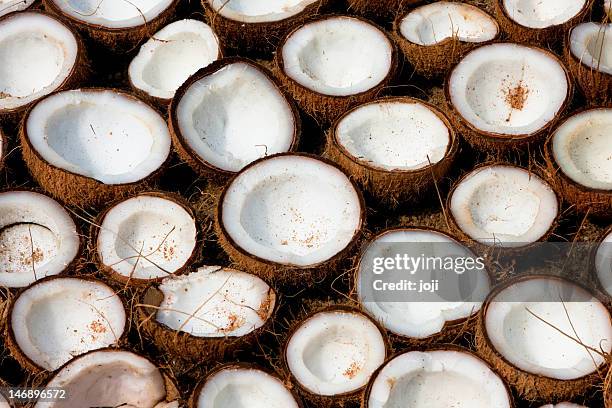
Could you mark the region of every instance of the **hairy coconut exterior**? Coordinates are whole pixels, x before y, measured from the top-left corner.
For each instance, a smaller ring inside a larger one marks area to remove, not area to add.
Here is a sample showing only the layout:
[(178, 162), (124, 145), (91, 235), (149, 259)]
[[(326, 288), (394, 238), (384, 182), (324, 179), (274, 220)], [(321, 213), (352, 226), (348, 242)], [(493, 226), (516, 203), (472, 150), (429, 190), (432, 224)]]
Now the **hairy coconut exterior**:
[(4, 161), (8, 151), (8, 142), (7, 138), (3, 133), (1, 127), (0, 130), (0, 171), (4, 166)]
[(604, 402), (605, 408), (612, 408), (612, 370), (608, 370), (608, 372), (605, 378), (604, 385), (603, 383)]
[(224, 184), (227, 180), (237, 173), (216, 167), (212, 164), (205, 161), (196, 153), (183, 136), (179, 125), (177, 112), (179, 103), (187, 91), (192, 85), (200, 80), (217, 72), (226, 66), (237, 63), (247, 64), (255, 68), (264, 74), (277, 88), (282, 95), (289, 106), (293, 116), (295, 126), (291, 145), (289, 151), (295, 150), (299, 142), (299, 138), (301, 133), (301, 122), (298, 110), (292, 100), (287, 96), (278, 80), (269, 70), (262, 65), (248, 59), (239, 57), (232, 57), (219, 60), (200, 70), (189, 78), (177, 91), (169, 107), (168, 114), (168, 123), (174, 148), (180, 158), (188, 164), (195, 172), (216, 184)]
[(564, 50), (565, 60), (569, 69), (577, 84), (591, 106), (612, 106), (612, 92), (609, 90), (612, 89), (612, 75), (606, 73), (587, 66), (571, 52), (569, 34), (565, 42)]
[[(302, 26), (295, 29), (285, 37), (277, 49), (274, 60), (274, 71), (288, 93), (297, 103), (299, 107), (321, 124), (329, 124), (350, 108), (369, 101), (377, 97), (389, 84), (395, 77), (398, 67), (397, 49), (390, 36), (381, 28), (369, 21), (358, 17), (337, 15), (328, 15), (321, 18), (308, 21)], [(385, 35), (392, 50), (391, 65), (386, 77), (378, 84), (367, 90), (359, 93), (343, 96), (326, 95), (307, 88), (288, 76), (285, 72), (282, 51), (287, 40), (293, 33), (305, 25), (338, 17), (356, 19), (372, 25), (380, 30)]]
[(409, 7), (422, 3), (425, 0), (348, 0), (349, 11), (380, 22), (383, 23), (389, 22), (393, 20), (397, 14)]
[[(324, 154), (337, 164), (375, 198), (385, 204), (394, 207), (403, 204), (407, 201), (413, 202), (421, 198), (434, 187), (436, 182), (444, 178), (452, 166), (458, 150), (458, 138), (446, 116), (435, 107), (427, 102), (409, 97), (388, 97), (378, 99), (356, 107), (348, 111), (338, 119), (327, 134), (327, 142)], [(442, 120), (449, 132), (450, 142), (444, 157), (438, 162), (416, 170), (387, 170), (353, 156), (339, 143), (336, 132), (341, 121), (350, 114), (363, 106), (380, 103), (402, 103), (421, 104), (427, 107)]]

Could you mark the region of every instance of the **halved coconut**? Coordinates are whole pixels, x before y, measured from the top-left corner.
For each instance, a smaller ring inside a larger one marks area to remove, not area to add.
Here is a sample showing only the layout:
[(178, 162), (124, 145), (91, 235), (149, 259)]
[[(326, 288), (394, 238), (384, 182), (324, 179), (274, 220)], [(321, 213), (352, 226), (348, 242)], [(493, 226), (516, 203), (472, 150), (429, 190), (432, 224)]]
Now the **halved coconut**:
[(96, 240), (96, 254), (101, 267), (112, 279), (128, 284), (142, 284), (157, 280), (172, 274), (179, 273), (189, 266), (197, 254), (197, 227), (193, 211), (181, 197), (159, 192), (145, 192), (121, 202), (114, 204), (101, 215)]
[(553, 54), (543, 49), (508, 43), (496, 43), (477, 48), (466, 55), (452, 71), (446, 82), (447, 101), (453, 111), (453, 118), (459, 133), (474, 147), (488, 152), (492, 150), (499, 151), (525, 147), (530, 143), (535, 143), (546, 136), (550, 127), (554, 125), (571, 99), (572, 91), (568, 73), (559, 59)]
[(422, 2), (422, 0), (348, 0), (349, 11), (380, 21), (382, 23), (388, 22), (394, 19), (399, 12), (406, 8)]
[(215, 369), (196, 387), (189, 400), (189, 408), (303, 408), (302, 403), (275, 373), (271, 374), (253, 365), (241, 364), (226, 364)]
[(299, 115), (293, 104), (285, 95), (270, 73), (260, 65), (244, 58), (227, 58), (212, 64), (191, 77), (178, 91), (170, 107), (170, 124), (175, 145), (180, 157), (191, 165), (198, 173), (226, 178), (234, 174), (256, 159), (277, 153), (293, 150), (297, 144), (300, 130)]
[(34, 284), (23, 291), (13, 301), (9, 313), (7, 343), (12, 355), (26, 368), (33, 371), (45, 370), (54, 371), (73, 358), (89, 351), (119, 344), (123, 339), (127, 319), (125, 307), (118, 295), (107, 285), (96, 279), (53, 277)]
[(39, 102), (25, 117), (21, 127), (20, 135), (24, 159), (36, 181), (53, 196), (67, 203), (82, 206), (96, 206), (144, 189), (146, 182), (154, 178), (169, 158), (171, 143), (170, 133), (164, 120), (153, 108), (134, 97), (121, 91), (102, 89), (84, 89), (56, 93)]
[(407, 200), (413, 201), (431, 189), (436, 181), (444, 177), (452, 164), (458, 147), (458, 140), (447, 118), (437, 109), (428, 103), (408, 97), (394, 97), (376, 100), (352, 109), (339, 118), (327, 137), (326, 155), (336, 162), (349, 174), (377, 199), (395, 206)]
[(411, 64), (416, 72), (427, 77), (432, 77), (446, 74), (467, 52), (485, 42), (493, 40), (499, 36), (500, 31), (496, 21), (487, 13), (475, 6), (464, 3), (444, 1), (439, 1), (415, 8), (407, 14), (399, 16), (394, 25), (394, 35), (406, 58)]
[(612, 101), (612, 63), (612, 23), (600, 24), (590, 22), (577, 25), (571, 29), (565, 48), (566, 61), (581, 90), (592, 105), (609, 105)]
[(21, 11), (25, 10), (31, 6), (36, 0), (0, 0), (0, 17), (6, 14), (16, 11)]
[(302, 285), (312, 284), (318, 279), (337, 272), (336, 268), (349, 251), (355, 246), (364, 222), (364, 208), (363, 197), (349, 178), (332, 163), (311, 155), (286, 153), (259, 160), (246, 167), (227, 185), (220, 198), (215, 219), (217, 235), (220, 243), (232, 260), (242, 268), (257, 274), (272, 283), (298, 283)]
[(504, 383), (488, 364), (468, 351), (457, 347), (448, 346), (443, 349), (424, 351), (408, 351), (394, 357), (385, 363), (374, 375), (366, 390), (362, 407), (367, 408), (386, 408), (397, 407), (428, 408), (466, 407), (475, 408), (511, 408), (513, 404), (510, 392)]
[(86, 67), (85, 48), (75, 33), (62, 23), (53, 17), (37, 12), (26, 11), (12, 14), (0, 18), (0, 116), (16, 121), (22, 113), (33, 103), (42, 97), (55, 91), (76, 86), (82, 78)]
[(80, 249), (80, 238), (74, 221), (65, 209), (58, 203), (45, 195), (29, 191), (12, 190), (0, 193), (0, 286), (12, 288), (26, 286), (37, 280), (47, 276), (59, 274), (67, 270), (77, 257)]
[(112, 407), (139, 408), (179, 408), (178, 393), (175, 385), (171, 379), (149, 360), (130, 351), (105, 349), (90, 352), (75, 358), (61, 368), (46, 385), (47, 389), (58, 388), (65, 390), (67, 398), (50, 401), (38, 401), (34, 408)]
[(276, 293), (264, 281), (254, 275), (236, 270), (215, 266), (204, 266), (194, 272), (181, 276), (175, 276), (164, 279), (159, 286), (148, 289), (143, 296), (140, 313), (141, 325), (160, 348), (168, 353), (198, 361), (223, 358), (226, 354), (249, 347), (267, 330), (276, 307)]
[(317, 120), (328, 123), (332, 121), (349, 108), (372, 99), (390, 82), (396, 70), (397, 62), (395, 46), (387, 34), (376, 26), (364, 20), (355, 17), (332, 15), (308, 22), (290, 33), (279, 46), (275, 60), (277, 73), (287, 90), (303, 109)]
[[(490, 290), (491, 279), (485, 267), (476, 265), (476, 255), (449, 235), (433, 230), (417, 228), (392, 228), (384, 231), (373, 238), (364, 249), (358, 258), (355, 270), (355, 292), (360, 306), (378, 321), (392, 334), (392, 339), (403, 345), (417, 345), (448, 342), (460, 337), (463, 333), (473, 329), (476, 316)], [(448, 270), (441, 266), (419, 267), (415, 275), (419, 280), (428, 281), (438, 279), (441, 288), (439, 300), (434, 296), (419, 298), (408, 295), (396, 295), (390, 290), (377, 291), (375, 281), (388, 282), (398, 282), (395, 278), (408, 277), (388, 269), (383, 276), (373, 269), (378, 259), (394, 258), (399, 254), (403, 257), (405, 253), (415, 259), (425, 258), (445, 260), (453, 258), (472, 259), (473, 266), (463, 271), (458, 269)]]
[(345, 404), (351, 401), (358, 401), (361, 396), (361, 391), (367, 384), (372, 374), (385, 360), (387, 353), (387, 342), (377, 324), (370, 318), (355, 309), (334, 307), (316, 312), (297, 324), (290, 335), (284, 349), (284, 359), (289, 371), (295, 380), (305, 398), (317, 406), (332, 406), (332, 404)]
[(612, 131), (612, 109), (598, 108), (581, 112), (572, 116), (563, 122), (555, 131), (545, 146), (546, 157), (550, 175), (550, 182), (555, 185), (563, 197), (573, 208), (579, 212), (595, 216), (612, 217)]
[(528, 399), (562, 400), (584, 395), (589, 387), (600, 381), (600, 370), (607, 363), (601, 353), (609, 353), (612, 349), (612, 327), (610, 315), (604, 304), (586, 290), (574, 283), (560, 278), (533, 275), (513, 279), (497, 288), (485, 302), (477, 325), (476, 346), (479, 354), (497, 368), (503, 378), (516, 389), (519, 395)]
[(592, 265), (597, 279), (605, 293), (612, 297), (612, 228), (608, 228), (603, 237), (598, 244), (594, 252), (594, 257)]
[(528, 42), (538, 44), (544, 44), (560, 41), (568, 29), (584, 19), (594, 0), (494, 0), (496, 17), (503, 30), (513, 42)]

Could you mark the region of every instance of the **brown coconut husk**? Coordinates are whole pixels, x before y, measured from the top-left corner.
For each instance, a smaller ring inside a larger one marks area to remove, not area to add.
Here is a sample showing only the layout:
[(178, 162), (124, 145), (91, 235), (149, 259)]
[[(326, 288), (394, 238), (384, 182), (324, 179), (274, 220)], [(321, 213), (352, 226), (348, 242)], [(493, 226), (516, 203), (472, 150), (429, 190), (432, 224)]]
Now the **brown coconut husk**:
[[(321, 124), (329, 124), (350, 108), (369, 101), (377, 97), (390, 83), (394, 78), (398, 69), (398, 61), (396, 45), (385, 31), (371, 22), (359, 17), (332, 14), (305, 22), (302, 26), (296, 28), (282, 40), (277, 49), (274, 60), (274, 73), (280, 80), (287, 92), (296, 102), (300, 108)], [(285, 72), (282, 51), (287, 40), (295, 31), (307, 24), (340, 17), (359, 20), (374, 26), (384, 33), (392, 49), (392, 60), (388, 74), (380, 83), (365, 91), (355, 94), (343, 96), (326, 95), (312, 90), (302, 85), (288, 76)]]
[(608, 372), (606, 376), (604, 381), (603, 388), (604, 404), (605, 408), (612, 408), (612, 370), (608, 370)]
[[(31, 108), (25, 115), (21, 123), (19, 134), (23, 158), (35, 181), (54, 198), (66, 204), (82, 208), (97, 207), (106, 203), (125, 198), (138, 192), (150, 189), (168, 164), (171, 158), (171, 153), (164, 163), (155, 171), (139, 181), (122, 184), (105, 184), (97, 180), (61, 169), (49, 163), (34, 149), (29, 140), (27, 133), (26, 124), (31, 111)], [(127, 97), (141, 102), (139, 99), (124, 91), (112, 90)], [(105, 91), (111, 89), (101, 88), (85, 88), (90, 91)]]
[(177, 91), (168, 109), (168, 122), (174, 148), (181, 159), (187, 163), (195, 172), (217, 185), (223, 184), (237, 173), (219, 168), (203, 160), (185, 140), (180, 129), (177, 116), (177, 111), (180, 101), (189, 88), (198, 81), (217, 72), (229, 64), (242, 63), (247, 64), (259, 70), (278, 88), (279, 92), (283, 95), (293, 114), (295, 127), (292, 142), (290, 147), (290, 151), (297, 149), (301, 132), (301, 122), (299, 114), (293, 100), (288, 97), (284, 91), (281, 84), (276, 78), (267, 68), (260, 64), (249, 59), (238, 57), (232, 57), (219, 60), (200, 70), (189, 78)]
[(423, 2), (425, 0), (348, 0), (349, 12), (351, 12), (382, 23), (390, 22), (395, 18), (397, 14), (409, 7), (411, 7)]
[(2, 131), (2, 129), (0, 129), (0, 171), (4, 166), (4, 164), (5, 158), (8, 152), (8, 141), (7, 137)]
[[(351, 109), (338, 118), (327, 134), (327, 141), (325, 149), (325, 155), (335, 162), (361, 186), (375, 198), (386, 205), (396, 207), (408, 201), (413, 202), (421, 198), (435, 187), (435, 183), (445, 177), (453, 165), (458, 149), (459, 141), (449, 121), (443, 113), (428, 102), (409, 97), (385, 97), (367, 103)], [(438, 162), (416, 170), (387, 170), (353, 156), (338, 142), (336, 133), (338, 125), (343, 119), (361, 106), (386, 102), (423, 104), (427, 107), (443, 121), (449, 131), (450, 143), (443, 159)]]

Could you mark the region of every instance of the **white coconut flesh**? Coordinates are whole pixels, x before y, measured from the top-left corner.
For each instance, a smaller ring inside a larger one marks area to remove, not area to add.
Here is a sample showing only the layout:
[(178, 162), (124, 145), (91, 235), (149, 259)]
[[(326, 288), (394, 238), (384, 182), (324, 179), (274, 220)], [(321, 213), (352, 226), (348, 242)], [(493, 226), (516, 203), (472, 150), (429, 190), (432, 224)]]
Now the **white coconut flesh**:
[(275, 292), (262, 280), (255, 275), (231, 269), (212, 266), (205, 266), (187, 275), (172, 277), (163, 280), (159, 288), (164, 295), (156, 315), (157, 321), (174, 330), (185, 332), (198, 337), (238, 337), (246, 335), (263, 326), (270, 318), (275, 308), (276, 298)]
[[(447, 235), (435, 231), (398, 229), (388, 231), (371, 242), (361, 257), (357, 278), (357, 296), (364, 309), (388, 330), (397, 335), (412, 338), (424, 338), (441, 332), (447, 322), (453, 322), (467, 318), (480, 310), (482, 302), (490, 291), (490, 280), (485, 268), (470, 268), (470, 289), (474, 292), (466, 296), (461, 296), (461, 282), (457, 281), (456, 293), (450, 280), (455, 275), (454, 271), (448, 272), (448, 276), (443, 281), (445, 295), (454, 301), (429, 301), (385, 301), (377, 298), (364, 283), (364, 273), (372, 273), (373, 259), (392, 257), (399, 253), (406, 253), (418, 258), (424, 254), (428, 257), (438, 257), (442, 259), (448, 257), (477, 258), (471, 251)], [(418, 276), (425, 281), (429, 279), (426, 274), (431, 274), (431, 279), (440, 279), (440, 271), (418, 268)]]
[(304, 321), (292, 335), (287, 345), (285, 355), (289, 369), (298, 382), (312, 394), (330, 396), (353, 392), (366, 385), (373, 372), (385, 361), (386, 347), (384, 339), (376, 325), (366, 317), (358, 313), (343, 311), (327, 311), (318, 313)]
[(86, 24), (95, 25), (112, 29), (131, 28), (145, 25), (150, 22), (172, 5), (173, 0), (105, 0), (101, 2), (98, 0), (51, 0), (60, 11), (74, 19)]
[[(597, 371), (597, 367), (605, 361), (598, 353), (587, 350), (590, 347), (608, 354), (612, 348), (612, 327), (609, 313), (603, 304), (582, 289), (569, 282), (543, 277), (520, 281), (504, 289), (493, 298), (487, 309), (484, 321), (487, 335), (493, 348), (507, 361), (514, 366), (529, 373), (561, 380), (570, 380), (579, 378)], [(574, 340), (580, 338), (579, 343)]]
[(319, 1), (317, 0), (271, 0), (263, 1), (241, 0), (206, 0), (212, 9), (225, 18), (245, 23), (265, 23), (274, 22), (290, 18), (302, 12), (307, 7)]
[(101, 350), (91, 352), (76, 358), (62, 368), (47, 384), (47, 388), (64, 388), (69, 398), (52, 401), (41, 401), (36, 403), (35, 408), (107, 407), (146, 408), (164, 408), (179, 407), (176, 403), (165, 403), (166, 388), (164, 379), (159, 369), (147, 359), (131, 352), (119, 350)]
[(449, 350), (438, 350), (425, 352), (414, 351), (401, 354), (387, 363), (377, 375), (373, 381), (367, 402), (367, 408), (449, 408), (510, 408), (512, 404), (507, 390), (502, 380), (483, 361), (469, 353)]
[(97, 251), (102, 263), (124, 277), (139, 279), (153, 279), (167, 276), (184, 267), (190, 258), (196, 245), (197, 232), (195, 219), (183, 207), (171, 199), (143, 194), (123, 201), (111, 208), (106, 214), (101, 224), (97, 241)]
[(345, 174), (335, 167), (314, 158), (297, 155), (282, 155), (258, 162), (238, 175), (227, 187), (222, 204), (221, 224), (226, 233), (239, 248), (254, 256), (277, 263), (300, 266), (316, 265), (332, 258), (349, 245), (361, 227), (361, 204), (359, 194)]
[(165, 120), (152, 108), (138, 100), (121, 93), (109, 90), (72, 90), (55, 94), (38, 103), (30, 112), (25, 124), (27, 136), (34, 150), (48, 163), (63, 170), (93, 179), (109, 185), (131, 183), (142, 180), (160, 168), (170, 153), (171, 139)]
[(16, 11), (21, 11), (26, 9), (33, 4), (35, 0), (0, 0), (0, 17), (6, 14)]
[(503, 6), (505, 11), (509, 18), (520, 25), (530, 28), (541, 29), (565, 23), (579, 14), (584, 8), (586, 4), (586, 0), (503, 0)]
[(116, 343), (123, 333), (126, 321), (126, 313), (122, 302), (112, 289), (102, 282), (71, 278), (56, 278), (33, 285), (20, 294), (15, 301), (10, 318), (11, 328), (17, 345), (22, 353), (38, 366), (50, 371), (55, 370), (74, 357), (88, 351), (106, 347)]
[(134, 86), (152, 96), (165, 99), (171, 99), (179, 87), (193, 74), (199, 69), (207, 66), (219, 57), (219, 44), (215, 34), (209, 26), (201, 21), (187, 19), (172, 23), (156, 33), (140, 48), (139, 52), (129, 65), (129, 77)]
[(604, 24), (600, 24), (590, 22), (580, 24), (573, 28), (570, 35), (570, 50), (573, 56), (583, 64), (597, 71), (610, 75), (612, 75), (612, 23)]
[(562, 403), (554, 404), (547, 404), (540, 407), (541, 408), (588, 408), (586, 407), (578, 404), (567, 402), (560, 402)]
[(196, 408), (300, 408), (292, 394), (279, 379), (260, 370), (252, 368), (229, 367), (221, 370), (209, 377), (201, 389), (197, 399)]
[(335, 136), (337, 141), (352, 157), (366, 165), (390, 171), (397, 170), (406, 171), (417, 170), (439, 162), (444, 158), (451, 142), (450, 130), (439, 115), (426, 105), (416, 102), (378, 102), (361, 106), (342, 118), (336, 128)]
[(543, 50), (511, 43), (502, 43), (483, 46), (469, 53), (453, 70), (448, 82), (450, 99), (454, 107), (463, 118), (477, 130), (502, 136), (530, 135), (540, 130), (556, 117), (568, 97), (568, 81), (566, 72), (558, 59)]
[(605, 291), (610, 295), (612, 295), (612, 231), (604, 238), (597, 248), (595, 258), (595, 270), (598, 279)]
[(178, 125), (185, 141), (202, 161), (222, 170), (236, 172), (255, 160), (268, 155), (288, 151), (294, 142), (296, 122), (293, 112), (287, 100), (275, 83), (261, 70), (255, 66), (244, 62), (237, 62), (229, 64), (191, 84), (182, 96), (177, 106), (177, 115)]
[(73, 33), (65, 26), (53, 18), (46, 15), (34, 12), (24, 12), (10, 16), (0, 22), (0, 110), (9, 110), (18, 108), (34, 101), (56, 90), (69, 76), (75, 67), (78, 51), (78, 43)]
[(479, 43), (494, 39), (499, 31), (499, 27), (493, 18), (478, 8), (468, 4), (442, 1), (438, 1), (415, 9), (406, 15), (400, 23), (400, 33), (409, 41), (415, 44), (426, 46), (435, 45), (451, 37), (464, 42)]
[(374, 26), (358, 19), (347, 17), (334, 17), (306, 24), (292, 33), (286, 40), (282, 48), (282, 56), (284, 73), (296, 82), (312, 91), (329, 96), (347, 96), (362, 93), (379, 85), (388, 75), (392, 67), (393, 49), (391, 43), (384, 33)]
[(564, 173), (576, 183), (589, 188), (604, 190), (612, 190), (612, 131), (612, 109), (595, 109), (576, 114), (566, 121), (555, 131), (552, 141), (552, 148), (555, 161)]
[(508, 166), (494, 165), (477, 169), (464, 178), (456, 187), (451, 197), (450, 210), (459, 228), (472, 239), (484, 244), (513, 247), (521, 246), (537, 241), (550, 230), (558, 214), (558, 199), (551, 187), (540, 178), (524, 169)]
[(74, 221), (62, 206), (52, 199), (44, 195), (27, 191), (9, 191), (0, 194), (0, 285), (8, 287), (24, 287), (35, 281), (44, 277), (61, 273), (77, 256), (80, 245), (80, 240)]

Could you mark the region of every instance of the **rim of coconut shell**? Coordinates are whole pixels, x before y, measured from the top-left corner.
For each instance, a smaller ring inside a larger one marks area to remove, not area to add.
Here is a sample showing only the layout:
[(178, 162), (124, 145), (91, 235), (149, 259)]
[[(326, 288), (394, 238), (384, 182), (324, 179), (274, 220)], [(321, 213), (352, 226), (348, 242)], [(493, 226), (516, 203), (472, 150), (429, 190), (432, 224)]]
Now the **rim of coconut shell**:
[[(272, 155), (256, 160), (245, 167), (230, 180), (220, 195), (216, 207), (216, 217), (219, 228), (225, 240), (242, 256), (256, 261), (272, 267), (284, 266), (296, 270), (304, 270), (315, 269), (326, 265), (332, 263), (336, 260), (345, 258), (347, 253), (351, 251), (353, 247), (360, 239), (363, 228), (366, 222), (366, 212), (367, 210), (363, 194), (352, 177), (350, 177), (334, 162), (326, 158), (309, 153), (297, 152), (286, 152)], [(227, 232), (225, 227), (221, 221), (223, 212), (223, 204), (228, 188), (237, 177), (244, 172), (257, 165), (264, 160), (285, 156), (291, 156), (312, 159), (332, 167), (346, 176), (346, 177), (356, 193), (360, 207), (359, 225), (357, 227), (353, 236), (346, 246), (334, 255), (326, 260), (310, 265), (297, 265), (286, 263), (281, 263), (265, 259), (250, 253), (241, 247)]]
[(575, 19), (586, 13), (591, 6), (594, 0), (585, 0), (585, 3), (578, 13), (575, 14), (565, 21), (560, 23), (555, 24), (544, 27), (529, 27), (522, 24), (518, 22), (509, 15), (504, 4), (504, 0), (492, 0), (496, 2), (496, 7), (503, 16), (505, 18), (513, 24), (515, 24), (524, 29), (533, 30), (534, 34), (548, 30), (559, 28), (571, 22)]
[[(612, 29), (612, 17), (611, 17), (601, 22), (594, 21), (590, 22), (585, 22), (572, 26), (567, 32), (564, 37), (564, 53), (566, 57), (570, 59), (576, 64), (594, 75), (600, 75), (604, 77), (612, 77), (612, 75), (600, 70), (594, 68), (584, 63), (582, 59), (578, 58), (571, 50), (571, 38), (573, 30), (581, 24), (595, 24), (601, 27), (602, 26), (609, 25)], [(602, 37), (605, 36), (605, 29)]]
[(476, 127), (470, 122), (462, 116), (458, 109), (457, 110), (452, 102), (450, 92), (450, 81), (453, 74), (461, 62), (455, 65), (448, 73), (444, 81), (444, 92), (446, 103), (451, 111), (460, 118), (462, 123), (471, 131), (476, 133), (481, 137), (486, 139), (490, 142), (512, 145), (530, 138), (534, 138), (550, 129), (559, 119), (571, 104), (574, 92), (574, 82), (568, 69), (559, 56), (551, 51), (540, 47), (528, 44), (521, 44), (499, 40), (495, 40), (487, 43), (473, 49), (466, 53), (463, 57), (464, 58), (473, 53), (478, 51), (481, 47), (508, 44), (518, 45), (527, 48), (540, 52), (544, 54), (557, 62), (565, 74), (567, 86), (567, 93), (565, 98), (554, 117), (540, 128), (529, 134), (522, 134), (512, 135), (481, 130)]
[[(94, 259), (100, 271), (114, 281), (126, 285), (141, 286), (159, 282), (169, 276), (176, 276), (184, 274), (191, 266), (198, 257), (202, 248), (202, 233), (201, 226), (196, 217), (195, 211), (187, 199), (177, 193), (153, 189), (136, 193), (125, 198), (115, 200), (108, 205), (96, 218), (90, 229), (89, 239), (93, 244)], [(128, 200), (142, 196), (146, 196), (168, 200), (179, 206), (193, 218), (196, 229), (195, 245), (189, 257), (184, 264), (175, 272), (166, 276), (150, 279), (145, 279), (133, 277), (127, 277), (117, 272), (110, 266), (104, 264), (101, 258), (98, 248), (98, 240), (103, 222), (110, 211), (120, 204)]]
[(285, 25), (289, 24), (294, 20), (300, 19), (305, 15), (309, 14), (313, 11), (320, 9), (322, 4), (329, 2), (334, 0), (316, 0), (304, 7), (304, 9), (297, 13), (282, 19), (271, 21), (262, 21), (246, 22), (233, 19), (223, 15), (211, 5), (209, 0), (201, 0), (201, 4), (205, 10), (213, 14), (217, 18), (229, 21), (233, 24), (264, 27), (272, 25)]
[[(240, 172), (236, 172), (222, 169), (204, 160), (198, 155), (190, 144), (186, 142), (179, 125), (177, 111), (178, 105), (185, 94), (192, 85), (202, 79), (215, 73), (225, 67), (232, 64), (241, 63), (249, 65), (262, 73), (277, 89), (286, 102), (293, 116), (294, 122), (294, 130), (292, 142), (288, 152), (292, 152), (297, 148), (302, 130), (301, 118), (294, 100), (287, 95), (279, 79), (266, 67), (246, 57), (233, 56), (220, 59), (213, 62), (209, 65), (199, 70), (183, 83), (177, 90), (169, 106), (168, 113), (168, 119), (171, 135), (176, 138), (182, 149), (186, 150), (190, 157), (201, 166), (225, 179), (230, 178)], [(273, 156), (273, 155), (261, 157), (264, 158)], [(241, 171), (248, 167), (247, 164)]]

